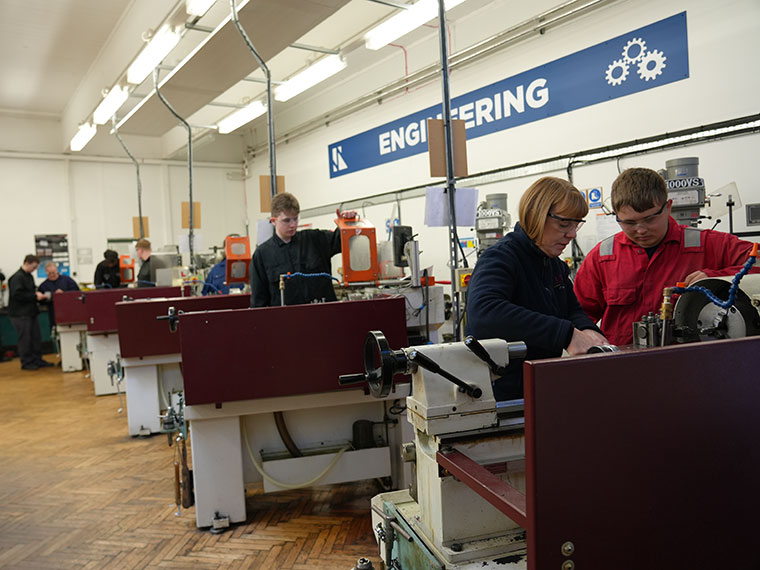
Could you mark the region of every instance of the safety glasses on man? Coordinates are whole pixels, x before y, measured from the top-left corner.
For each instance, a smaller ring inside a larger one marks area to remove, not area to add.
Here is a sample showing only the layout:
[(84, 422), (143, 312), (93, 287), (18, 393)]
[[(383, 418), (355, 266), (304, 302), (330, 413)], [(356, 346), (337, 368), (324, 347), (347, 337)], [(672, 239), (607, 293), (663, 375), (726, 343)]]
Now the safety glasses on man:
[(623, 227), (632, 229), (638, 226), (652, 226), (663, 212), (665, 208), (672, 200), (668, 200), (662, 204), (658, 211), (639, 220), (621, 220), (616, 213), (616, 221)]

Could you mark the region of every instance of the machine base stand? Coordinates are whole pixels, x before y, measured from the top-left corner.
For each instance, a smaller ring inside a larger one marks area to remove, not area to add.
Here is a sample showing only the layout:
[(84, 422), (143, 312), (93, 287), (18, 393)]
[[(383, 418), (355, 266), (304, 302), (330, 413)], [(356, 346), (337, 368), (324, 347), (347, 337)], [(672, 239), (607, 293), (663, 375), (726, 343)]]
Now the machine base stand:
[(369, 559), (362, 557), (357, 561), (356, 566), (351, 570), (374, 570), (374, 567), (372, 563)]
[[(412, 567), (417, 562), (423, 561), (427, 563), (426, 567), (450, 570), (486, 570), (490, 569), (507, 570), (527, 570), (525, 533), (521, 530), (511, 531), (505, 535), (453, 545), (442, 550), (438, 550), (424, 538), (424, 534), (416, 531), (420, 518), (420, 506), (411, 497), (407, 489), (376, 495), (372, 500), (372, 506), (383, 510), (384, 505), (391, 505), (398, 518), (397, 523), (413, 535), (413, 541), (399, 540), (397, 535), (393, 550), (393, 561), (385, 560), (385, 545), (379, 544), (380, 553), (387, 568), (393, 568), (392, 564), (399, 560), (402, 568)], [(382, 520), (373, 510), (373, 529)], [(432, 564), (433, 559), (438, 565)]]
[(226, 532), (230, 527), (230, 518), (217, 512), (214, 517), (212, 521), (212, 525), (209, 530), (213, 534), (220, 534)]

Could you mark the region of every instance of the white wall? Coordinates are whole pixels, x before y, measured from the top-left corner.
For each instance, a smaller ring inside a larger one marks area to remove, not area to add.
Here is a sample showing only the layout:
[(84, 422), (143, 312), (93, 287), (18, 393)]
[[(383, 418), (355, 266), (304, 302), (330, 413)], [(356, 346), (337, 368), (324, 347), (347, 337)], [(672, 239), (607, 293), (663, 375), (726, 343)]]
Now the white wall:
[[(615, 2), (582, 18), (499, 52), (494, 56), (451, 74), (452, 96), (456, 96), (551, 61), (686, 10), (688, 26), (690, 78), (468, 141), (470, 174), (665, 133), (757, 113), (758, 76), (747, 71), (756, 67), (755, 55), (760, 53), (760, 4), (755, 0), (736, 0), (717, 4), (708, 0)], [(336, 178), (329, 179), (327, 145), (401, 117), (441, 101), (439, 81), (405, 94), (277, 147), (278, 173), (286, 176), (288, 190), (297, 195), (304, 209), (431, 182), (426, 153)], [(700, 172), (710, 191), (735, 180), (745, 203), (760, 202), (760, 190), (754, 158), (760, 150), (760, 136), (752, 135), (621, 160), (620, 167), (643, 166), (660, 169), (668, 159), (689, 156), (700, 157)], [(448, 241), (446, 228), (426, 228), (423, 224), (424, 200), (417, 198), (402, 202), (402, 221), (419, 233), (423, 265), (432, 265), (438, 279), (448, 279)], [(530, 14), (513, 14), (513, 2), (497, 2), (452, 25), (453, 43), (460, 48), (471, 44), (484, 24), (496, 31), (517, 24)], [(312, 96), (312, 103), (320, 108), (332, 99), (351, 100), (351, 89), (357, 97), (371, 75), (387, 72), (380, 64), (346, 80), (336, 87), (337, 92), (322, 90)], [(606, 195), (618, 171), (615, 161), (575, 168), (574, 181), (579, 188), (602, 186)], [(535, 178), (528, 178), (481, 186), (480, 195), (505, 191), (509, 196), (509, 209), (515, 221), (519, 196)], [(381, 234), (393, 204), (365, 207), (365, 212)], [(578, 240), (585, 252), (596, 242), (596, 226), (593, 216), (582, 230)], [(430, 51), (434, 37), (406, 47), (412, 62), (416, 54)], [(333, 227), (332, 214), (302, 220), (318, 227)], [(267, 155), (262, 155), (252, 166), (254, 175), (268, 173)], [(734, 218), (734, 231), (745, 231), (743, 207)], [(386, 65), (402, 65), (397, 54), (391, 50)], [(460, 228), (460, 237), (474, 235), (470, 228)], [(553, 4), (533, 7), (533, 15)], [(725, 220), (717, 229), (728, 230)], [(566, 177), (565, 171), (551, 174)]]
[[(75, 279), (82, 282), (92, 282), (95, 266), (101, 260), (108, 238), (128, 238), (132, 236), (132, 220), (138, 213), (135, 169), (132, 164), (115, 159), (73, 159), (65, 157), (14, 158), (0, 155), (0, 266), (7, 277), (18, 268), (25, 254), (34, 252), (34, 234), (68, 233), (70, 255)], [(221, 244), (225, 235), (233, 232), (245, 235), (245, 219), (249, 215), (245, 206), (244, 183), (239, 180), (240, 168), (232, 164), (196, 165), (194, 169), (194, 200), (201, 203), (201, 228), (194, 231), (201, 233), (206, 248)], [(150, 238), (155, 250), (167, 244), (177, 244), (179, 235), (188, 231), (181, 229), (181, 202), (188, 200), (188, 174), (186, 164), (149, 161), (141, 167), (143, 215), (149, 218)], [(77, 248), (91, 248), (93, 253), (92, 263), (80, 264), (77, 258)], [(235, 180), (228, 179), (228, 172), (238, 175)]]

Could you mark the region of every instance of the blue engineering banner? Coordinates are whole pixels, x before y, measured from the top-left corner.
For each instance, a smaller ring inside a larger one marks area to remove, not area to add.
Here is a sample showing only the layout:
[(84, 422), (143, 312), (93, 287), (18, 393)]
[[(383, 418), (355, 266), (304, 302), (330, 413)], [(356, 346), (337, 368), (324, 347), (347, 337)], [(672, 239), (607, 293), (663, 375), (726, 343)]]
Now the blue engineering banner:
[[(452, 118), (465, 120), (468, 140), (517, 126), (688, 78), (689, 74), (686, 11), (517, 75), (475, 90), (452, 99)], [(427, 151), (426, 122), (428, 118), (441, 118), (441, 108), (438, 104), (335, 143), (328, 145), (330, 179)]]

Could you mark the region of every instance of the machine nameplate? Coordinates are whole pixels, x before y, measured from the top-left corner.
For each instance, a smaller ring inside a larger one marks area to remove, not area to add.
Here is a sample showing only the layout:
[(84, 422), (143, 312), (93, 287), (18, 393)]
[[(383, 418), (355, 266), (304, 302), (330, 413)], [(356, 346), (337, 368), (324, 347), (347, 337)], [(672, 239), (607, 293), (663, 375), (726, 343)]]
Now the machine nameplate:
[(501, 227), (501, 219), (494, 217), (492, 218), (480, 218), (476, 220), (477, 225), (477, 229), (481, 230), (490, 229), (497, 229)]
[(669, 180), (666, 180), (668, 190), (677, 190), (689, 188), (700, 187), (704, 187), (704, 180), (699, 177), (683, 177)]
[(679, 191), (671, 191), (668, 195), (673, 201), (673, 206), (694, 206), (701, 205), (701, 203), (698, 190), (681, 190)]

